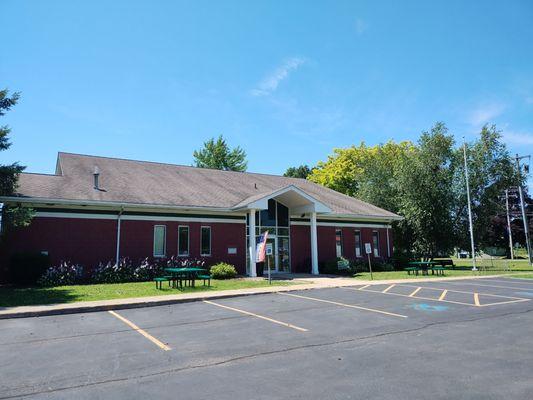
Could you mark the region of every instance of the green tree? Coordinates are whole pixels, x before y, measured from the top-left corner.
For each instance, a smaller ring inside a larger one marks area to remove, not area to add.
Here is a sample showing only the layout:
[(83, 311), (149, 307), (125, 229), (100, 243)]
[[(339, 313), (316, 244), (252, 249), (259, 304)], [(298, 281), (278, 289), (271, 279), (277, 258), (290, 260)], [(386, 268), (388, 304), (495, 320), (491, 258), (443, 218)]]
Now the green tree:
[(287, 177), (300, 178), (305, 179), (310, 175), (311, 171), (310, 167), (307, 165), (301, 165), (298, 167), (291, 167), (287, 169), (283, 176)]
[[(481, 248), (493, 246), (496, 244), (492, 225), (495, 221), (495, 216), (505, 214), (505, 204), (501, 197), (506, 189), (518, 185), (520, 180), (506, 146), (502, 139), (501, 131), (497, 130), (495, 125), (490, 126), (486, 125), (482, 127), (478, 139), (467, 145), (467, 158), (469, 171), (471, 203), (476, 247)], [(456, 246), (463, 248), (470, 248), (470, 243), (466, 189), (466, 184), (464, 172), (464, 160), (463, 145), (456, 149), (454, 159), (454, 183), (453, 188), (455, 199), (455, 205), (452, 213), (455, 232)]]
[(245, 151), (238, 146), (238, 147), (231, 149), (229, 147), (222, 135), (220, 135), (217, 140), (213, 138), (204, 143), (204, 147), (200, 150), (194, 151), (193, 156), (197, 167), (245, 172), (247, 167), (246, 155)]
[[(0, 165), (0, 196), (11, 196), (16, 193), (18, 178), (19, 174), (26, 168), (16, 163), (5, 165)], [(19, 206), (3, 207), (2, 222), (2, 226), (25, 226), (30, 223), (33, 213), (31, 209)], [(5, 115), (17, 102), (19, 98), (19, 93), (14, 93), (9, 97), (8, 89), (0, 90), (0, 117)], [(11, 143), (8, 138), (11, 131), (9, 126), (5, 125), (0, 126), (0, 151), (4, 151), (10, 149)]]
[(396, 200), (398, 204), (398, 213), (406, 219), (398, 223), (398, 230), (401, 234), (395, 237), (403, 249), (417, 256), (429, 257), (449, 254), (454, 245), (453, 228), (451, 213), (454, 203), (454, 196), (451, 190), (454, 174), (454, 141), (444, 124), (439, 122), (433, 126), (429, 132), (423, 132), (414, 151), (406, 158), (405, 162), (400, 164), (400, 170), (397, 175), (398, 196)]

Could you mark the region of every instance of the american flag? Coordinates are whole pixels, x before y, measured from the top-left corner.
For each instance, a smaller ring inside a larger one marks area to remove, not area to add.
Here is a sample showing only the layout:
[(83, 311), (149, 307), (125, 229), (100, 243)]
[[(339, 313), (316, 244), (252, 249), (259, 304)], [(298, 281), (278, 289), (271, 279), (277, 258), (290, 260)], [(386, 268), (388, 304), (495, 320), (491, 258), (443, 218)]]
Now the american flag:
[(265, 257), (266, 245), (268, 235), (268, 231), (264, 231), (261, 235), (259, 242), (257, 243), (256, 254), (256, 262), (263, 262), (265, 261)]

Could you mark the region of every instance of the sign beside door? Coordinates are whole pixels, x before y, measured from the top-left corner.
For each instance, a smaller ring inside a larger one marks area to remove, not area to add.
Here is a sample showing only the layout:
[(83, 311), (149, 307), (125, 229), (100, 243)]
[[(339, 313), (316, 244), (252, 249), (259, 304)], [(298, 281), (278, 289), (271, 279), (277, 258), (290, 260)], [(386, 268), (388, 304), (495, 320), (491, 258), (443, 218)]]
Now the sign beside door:
[(365, 243), (365, 250), (366, 254), (371, 254), (372, 252), (371, 243)]

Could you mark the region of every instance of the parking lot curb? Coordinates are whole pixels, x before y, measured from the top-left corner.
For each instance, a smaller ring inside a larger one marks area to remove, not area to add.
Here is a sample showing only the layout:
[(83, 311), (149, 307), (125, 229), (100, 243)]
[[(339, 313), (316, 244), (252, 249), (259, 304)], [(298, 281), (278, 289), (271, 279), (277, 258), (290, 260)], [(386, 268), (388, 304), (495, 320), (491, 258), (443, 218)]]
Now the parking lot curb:
[(373, 285), (414, 282), (427, 282), (450, 281), (458, 280), (501, 277), (501, 275), (486, 275), (488, 276), (431, 278), (427, 279), (415, 279), (377, 280), (376, 281), (358, 280), (346, 278), (342, 279), (333, 279), (325, 283), (304, 283), (313, 279), (300, 279), (302, 283), (289, 286), (276, 286), (261, 288), (230, 290), (211, 293), (193, 293), (150, 297), (130, 298), (98, 301), (32, 306), (21, 306), (0, 310), (0, 320), (7, 319), (37, 317), (117, 310), (151, 307), (210, 300), (267, 294), (281, 292), (336, 288), (348, 286)]

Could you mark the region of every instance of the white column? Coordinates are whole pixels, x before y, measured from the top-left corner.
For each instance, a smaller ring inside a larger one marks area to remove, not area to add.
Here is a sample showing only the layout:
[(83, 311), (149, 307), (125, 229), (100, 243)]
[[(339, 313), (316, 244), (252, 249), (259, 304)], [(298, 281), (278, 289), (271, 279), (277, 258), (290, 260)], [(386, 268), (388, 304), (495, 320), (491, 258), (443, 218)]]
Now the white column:
[(256, 237), (255, 230), (256, 232), (255, 219), (255, 209), (251, 209), (249, 212), (249, 249), (248, 249), (250, 256), (249, 277), (257, 277), (256, 264)]
[(317, 275), (319, 274), (318, 263), (318, 256), (317, 233), (317, 225), (316, 212), (312, 212), (310, 222), (311, 220), (310, 227), (311, 249), (311, 258), (312, 274)]

